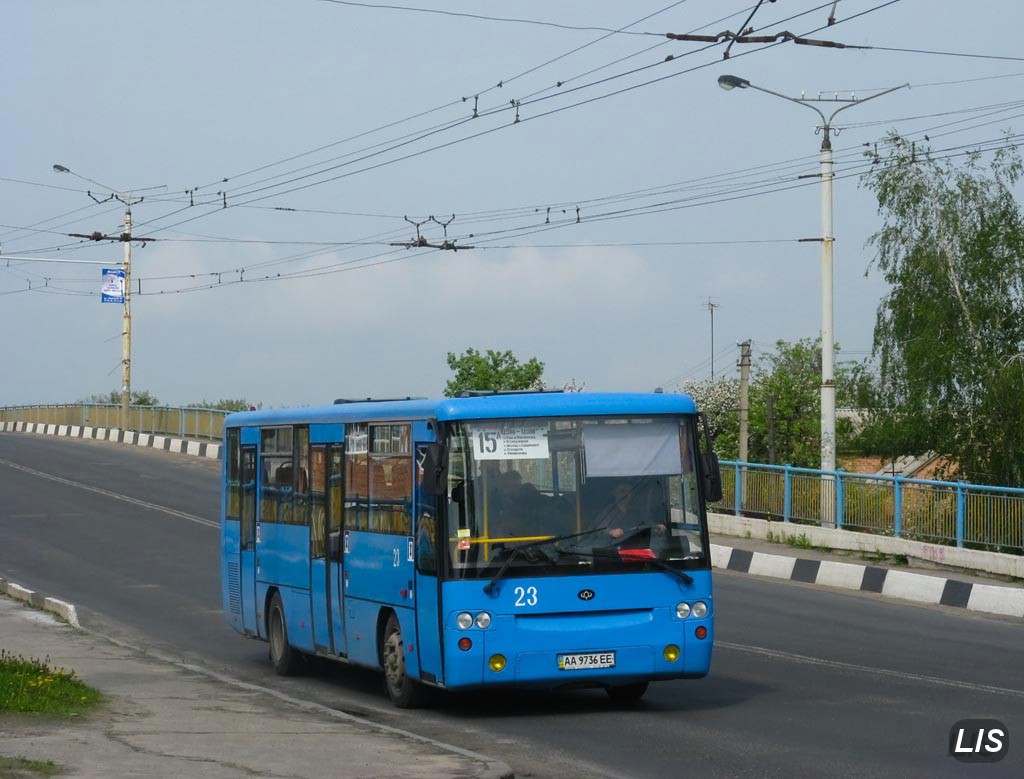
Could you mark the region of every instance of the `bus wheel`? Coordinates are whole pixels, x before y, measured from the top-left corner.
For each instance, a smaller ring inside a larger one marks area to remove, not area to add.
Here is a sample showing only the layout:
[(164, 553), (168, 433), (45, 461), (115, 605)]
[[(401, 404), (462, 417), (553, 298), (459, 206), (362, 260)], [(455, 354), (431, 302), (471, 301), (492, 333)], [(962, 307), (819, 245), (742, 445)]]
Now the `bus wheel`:
[(269, 613), (269, 651), (270, 659), (276, 673), (285, 676), (290, 676), (298, 674), (302, 667), (302, 657), (300, 653), (289, 645), (283, 606), (279, 593), (275, 593), (271, 601)]
[(648, 682), (640, 682), (629, 684), (609, 687), (605, 690), (612, 702), (619, 703), (629, 703), (639, 701), (645, 694), (648, 688)]
[(424, 688), (417, 682), (407, 676), (404, 645), (399, 621), (395, 615), (390, 614), (384, 632), (384, 641), (382, 649), (382, 663), (384, 670), (387, 694), (393, 703), (400, 708), (415, 708), (422, 705), (425, 694)]

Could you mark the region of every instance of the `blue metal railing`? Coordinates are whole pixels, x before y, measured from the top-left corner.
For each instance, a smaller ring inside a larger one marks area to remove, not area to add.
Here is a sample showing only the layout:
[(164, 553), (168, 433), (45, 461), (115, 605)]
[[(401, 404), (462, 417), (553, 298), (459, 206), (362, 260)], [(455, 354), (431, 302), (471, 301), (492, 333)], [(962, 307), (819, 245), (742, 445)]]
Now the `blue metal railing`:
[(1024, 488), (979, 485), (961, 481), (943, 481), (803, 468), (722, 460), (723, 498), (715, 507), (739, 515), (761, 516), (786, 522), (825, 523), (840, 528), (929, 542), (1024, 555)]

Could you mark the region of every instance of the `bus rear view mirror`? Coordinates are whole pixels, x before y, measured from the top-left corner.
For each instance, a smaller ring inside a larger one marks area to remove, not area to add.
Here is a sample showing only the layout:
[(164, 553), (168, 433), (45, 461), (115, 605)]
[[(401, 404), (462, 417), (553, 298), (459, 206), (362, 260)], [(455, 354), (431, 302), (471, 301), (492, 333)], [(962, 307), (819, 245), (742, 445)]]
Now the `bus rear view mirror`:
[(423, 472), (421, 482), (424, 492), (429, 495), (436, 496), (442, 493), (442, 482), (444, 467), (443, 457), (444, 451), (440, 444), (434, 443), (425, 447), (425, 451), (422, 466)]
[(716, 453), (708, 452), (701, 455), (702, 472), (705, 501), (709, 503), (714, 503), (720, 501), (723, 496), (722, 482), (719, 463)]

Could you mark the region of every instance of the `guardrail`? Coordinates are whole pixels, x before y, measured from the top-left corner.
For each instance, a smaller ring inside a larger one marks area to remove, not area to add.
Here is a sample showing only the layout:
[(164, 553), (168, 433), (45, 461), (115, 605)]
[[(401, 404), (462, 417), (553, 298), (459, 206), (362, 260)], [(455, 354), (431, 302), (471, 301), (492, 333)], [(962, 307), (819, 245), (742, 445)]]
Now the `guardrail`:
[(728, 461), (722, 461), (723, 499), (715, 506), (720, 510), (796, 523), (819, 524), (822, 516), (839, 528), (942, 544), (1015, 554), (1024, 554), (1024, 489), (957, 482), (916, 479), (901, 477)]
[[(138, 432), (189, 438), (221, 440), (224, 420), (228, 412), (212, 409), (159, 406), (130, 406), (127, 429)], [(108, 428), (120, 428), (120, 406), (103, 404), (54, 404), (48, 405), (14, 406), (0, 407), (0, 422), (29, 422), (60, 425), (75, 425)]]

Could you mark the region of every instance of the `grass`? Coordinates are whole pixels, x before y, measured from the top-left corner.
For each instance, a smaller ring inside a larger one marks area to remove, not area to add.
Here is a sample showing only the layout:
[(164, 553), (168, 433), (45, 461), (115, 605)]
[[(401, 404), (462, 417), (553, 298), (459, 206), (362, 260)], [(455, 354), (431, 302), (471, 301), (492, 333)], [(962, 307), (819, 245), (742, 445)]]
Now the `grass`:
[(0, 755), (0, 779), (21, 779), (25, 777), (38, 776), (50, 777), (63, 773), (63, 768), (51, 760), (33, 760), (22, 757), (9, 757)]
[(13, 655), (0, 648), (0, 712), (43, 713), (65, 715), (76, 715), (99, 703), (102, 698), (100, 693), (81, 682), (72, 671), (50, 667), (48, 658), (44, 660)]
[(785, 538), (785, 543), (791, 547), (802, 549), (813, 549), (814, 546), (811, 540), (804, 532), (798, 535), (790, 535)]
[(831, 547), (815, 545), (806, 533), (794, 534), (787, 535), (784, 531), (777, 534), (769, 530), (765, 540), (770, 543), (780, 544), (784, 543), (793, 548), (808, 550), (816, 550), (822, 552), (829, 553), (833, 551)]
[(909, 566), (909, 559), (907, 555), (891, 554), (886, 554), (877, 549), (871, 554), (862, 552), (860, 556), (862, 560), (870, 562), (881, 563), (887, 563), (897, 566)]

